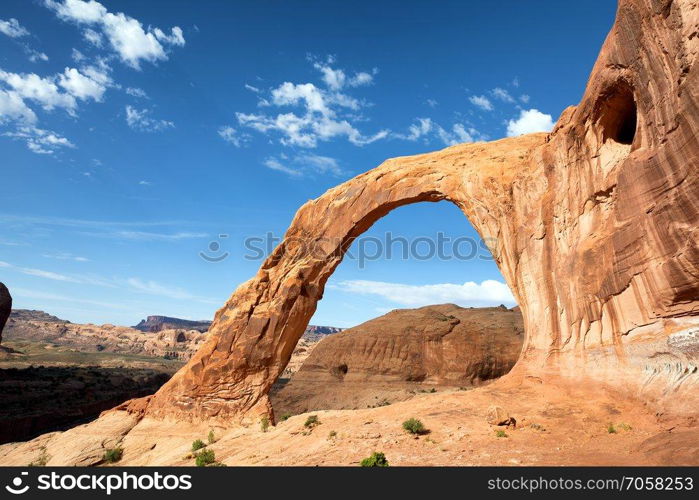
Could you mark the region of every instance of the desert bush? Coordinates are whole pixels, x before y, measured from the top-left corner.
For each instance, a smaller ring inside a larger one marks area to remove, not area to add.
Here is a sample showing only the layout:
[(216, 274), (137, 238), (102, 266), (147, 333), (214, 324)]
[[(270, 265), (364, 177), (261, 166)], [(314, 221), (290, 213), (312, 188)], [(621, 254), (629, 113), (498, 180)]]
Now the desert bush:
[(267, 432), (270, 424), (269, 418), (267, 416), (263, 416), (261, 420), (261, 428), (262, 432)]
[(336, 437), (337, 436), (337, 432), (333, 430), (331, 431), (330, 431), (328, 435), (328, 439), (332, 439)]
[(360, 467), (386, 467), (390, 466), (383, 452), (373, 452), (370, 456), (364, 459), (360, 463)]
[(192, 451), (195, 452), (206, 447), (206, 444), (200, 439), (196, 439), (192, 444)]
[(285, 413), (280, 417), (280, 421), (285, 421), (289, 419), (292, 415), (289, 413)]
[(617, 433), (617, 431), (613, 424), (611, 423), (609, 423), (607, 427), (607, 431), (609, 434), (613, 434)]
[(111, 449), (107, 449), (103, 457), (103, 460), (109, 463), (114, 463), (120, 461), (123, 455), (123, 449), (120, 447), (116, 447)]
[(496, 437), (501, 438), (507, 438), (508, 436), (504, 430), (497, 430), (496, 433)]
[(196, 455), (195, 462), (196, 466), (203, 467), (215, 463), (215, 452), (210, 449), (206, 449), (201, 451)]
[(405, 430), (411, 434), (419, 435), (425, 433), (426, 429), (421, 421), (415, 418), (411, 418), (403, 422), (402, 426)]
[(207, 440), (209, 444), (211, 444), (215, 443), (216, 439), (215, 440), (215, 435), (213, 430), (210, 430), (208, 434)]
[(632, 428), (629, 424), (624, 423), (620, 423), (619, 425), (618, 423), (618, 427), (625, 431), (629, 431), (633, 429)]
[(316, 426), (322, 424), (316, 415), (310, 415), (307, 419), (304, 424), (305, 427), (311, 429)]

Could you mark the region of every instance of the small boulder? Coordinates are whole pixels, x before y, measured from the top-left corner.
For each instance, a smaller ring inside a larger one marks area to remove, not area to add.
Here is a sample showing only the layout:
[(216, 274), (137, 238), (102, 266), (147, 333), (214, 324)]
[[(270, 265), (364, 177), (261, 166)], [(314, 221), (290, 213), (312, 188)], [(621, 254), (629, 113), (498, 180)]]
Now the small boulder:
[(514, 417), (512, 417), (501, 407), (493, 405), (489, 407), (487, 413), (486, 418), (487, 422), (491, 425), (502, 426), (516, 425)]

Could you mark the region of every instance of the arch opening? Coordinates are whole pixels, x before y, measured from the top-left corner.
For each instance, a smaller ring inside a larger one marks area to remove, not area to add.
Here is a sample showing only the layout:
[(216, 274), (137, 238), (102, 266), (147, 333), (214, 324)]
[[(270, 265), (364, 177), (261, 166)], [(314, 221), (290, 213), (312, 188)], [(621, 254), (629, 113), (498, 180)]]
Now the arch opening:
[(281, 415), (328, 409), (354, 409), (388, 404), (410, 398), (419, 393), (470, 388), (492, 381), (508, 373), (520, 357), (525, 336), (522, 316), (511, 292), (488, 248), (490, 243), (483, 240), (470, 222), (463, 206), (442, 197), (443, 203), (423, 203), (441, 199), (434, 197), (427, 200), (410, 200), (370, 214), (353, 228), (351, 242), (343, 248), (342, 259), (323, 278), (325, 291), (309, 324), (320, 326), (337, 326), (350, 329), (326, 336), (310, 348), (303, 337), (291, 356), (296, 372), (285, 371), (269, 393), (275, 414)]

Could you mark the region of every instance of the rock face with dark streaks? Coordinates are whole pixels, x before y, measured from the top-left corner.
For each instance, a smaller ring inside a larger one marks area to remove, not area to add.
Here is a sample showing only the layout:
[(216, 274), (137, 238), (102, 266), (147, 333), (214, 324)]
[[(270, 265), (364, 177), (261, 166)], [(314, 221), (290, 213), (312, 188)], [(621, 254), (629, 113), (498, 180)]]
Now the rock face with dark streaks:
[(0, 281), (0, 344), (2, 340), (2, 333), (8, 318), (11, 312), (12, 306), (12, 298), (7, 287), (2, 283)]
[(464, 388), (480, 385), (508, 373), (518, 359), (523, 344), (524, 330), (521, 313), (503, 307), (475, 308), (464, 308), (451, 304), (445, 304), (414, 309), (393, 310), (387, 314), (326, 338), (319, 343), (288, 383), (271, 396), (275, 412), (296, 414), (311, 410), (359, 408), (406, 399), (413, 393), (447, 387)]

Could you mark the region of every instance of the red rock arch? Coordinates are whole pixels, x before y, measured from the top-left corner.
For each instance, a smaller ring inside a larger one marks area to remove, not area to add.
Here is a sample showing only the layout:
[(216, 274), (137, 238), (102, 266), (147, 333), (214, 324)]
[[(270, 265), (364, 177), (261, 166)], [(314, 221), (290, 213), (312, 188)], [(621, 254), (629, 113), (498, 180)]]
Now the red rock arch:
[[(545, 384), (549, 377), (567, 377), (579, 384), (601, 383), (638, 390), (657, 403), (678, 404), (680, 410), (696, 408), (699, 396), (696, 347), (699, 328), (699, 179), (699, 73), (695, 67), (699, 52), (699, 11), (694, 0), (621, 0), (616, 21), (597, 60), (581, 103), (564, 111), (553, 132), (491, 142), (462, 145), (423, 155), (393, 159), (305, 204), (297, 213), (284, 240), (263, 265), (255, 277), (240, 286), (216, 316), (207, 344), (154, 397), (127, 406), (154, 416), (245, 421), (271, 412), (266, 393), (286, 363), (315, 308), (326, 282), (350, 241), (391, 209), (408, 203), (446, 199), (456, 203), (483, 237), (496, 242), (491, 251), (522, 309), (527, 337), (517, 372), (536, 374)], [(312, 256), (297, 252), (300, 242), (316, 242), (320, 253)]]

